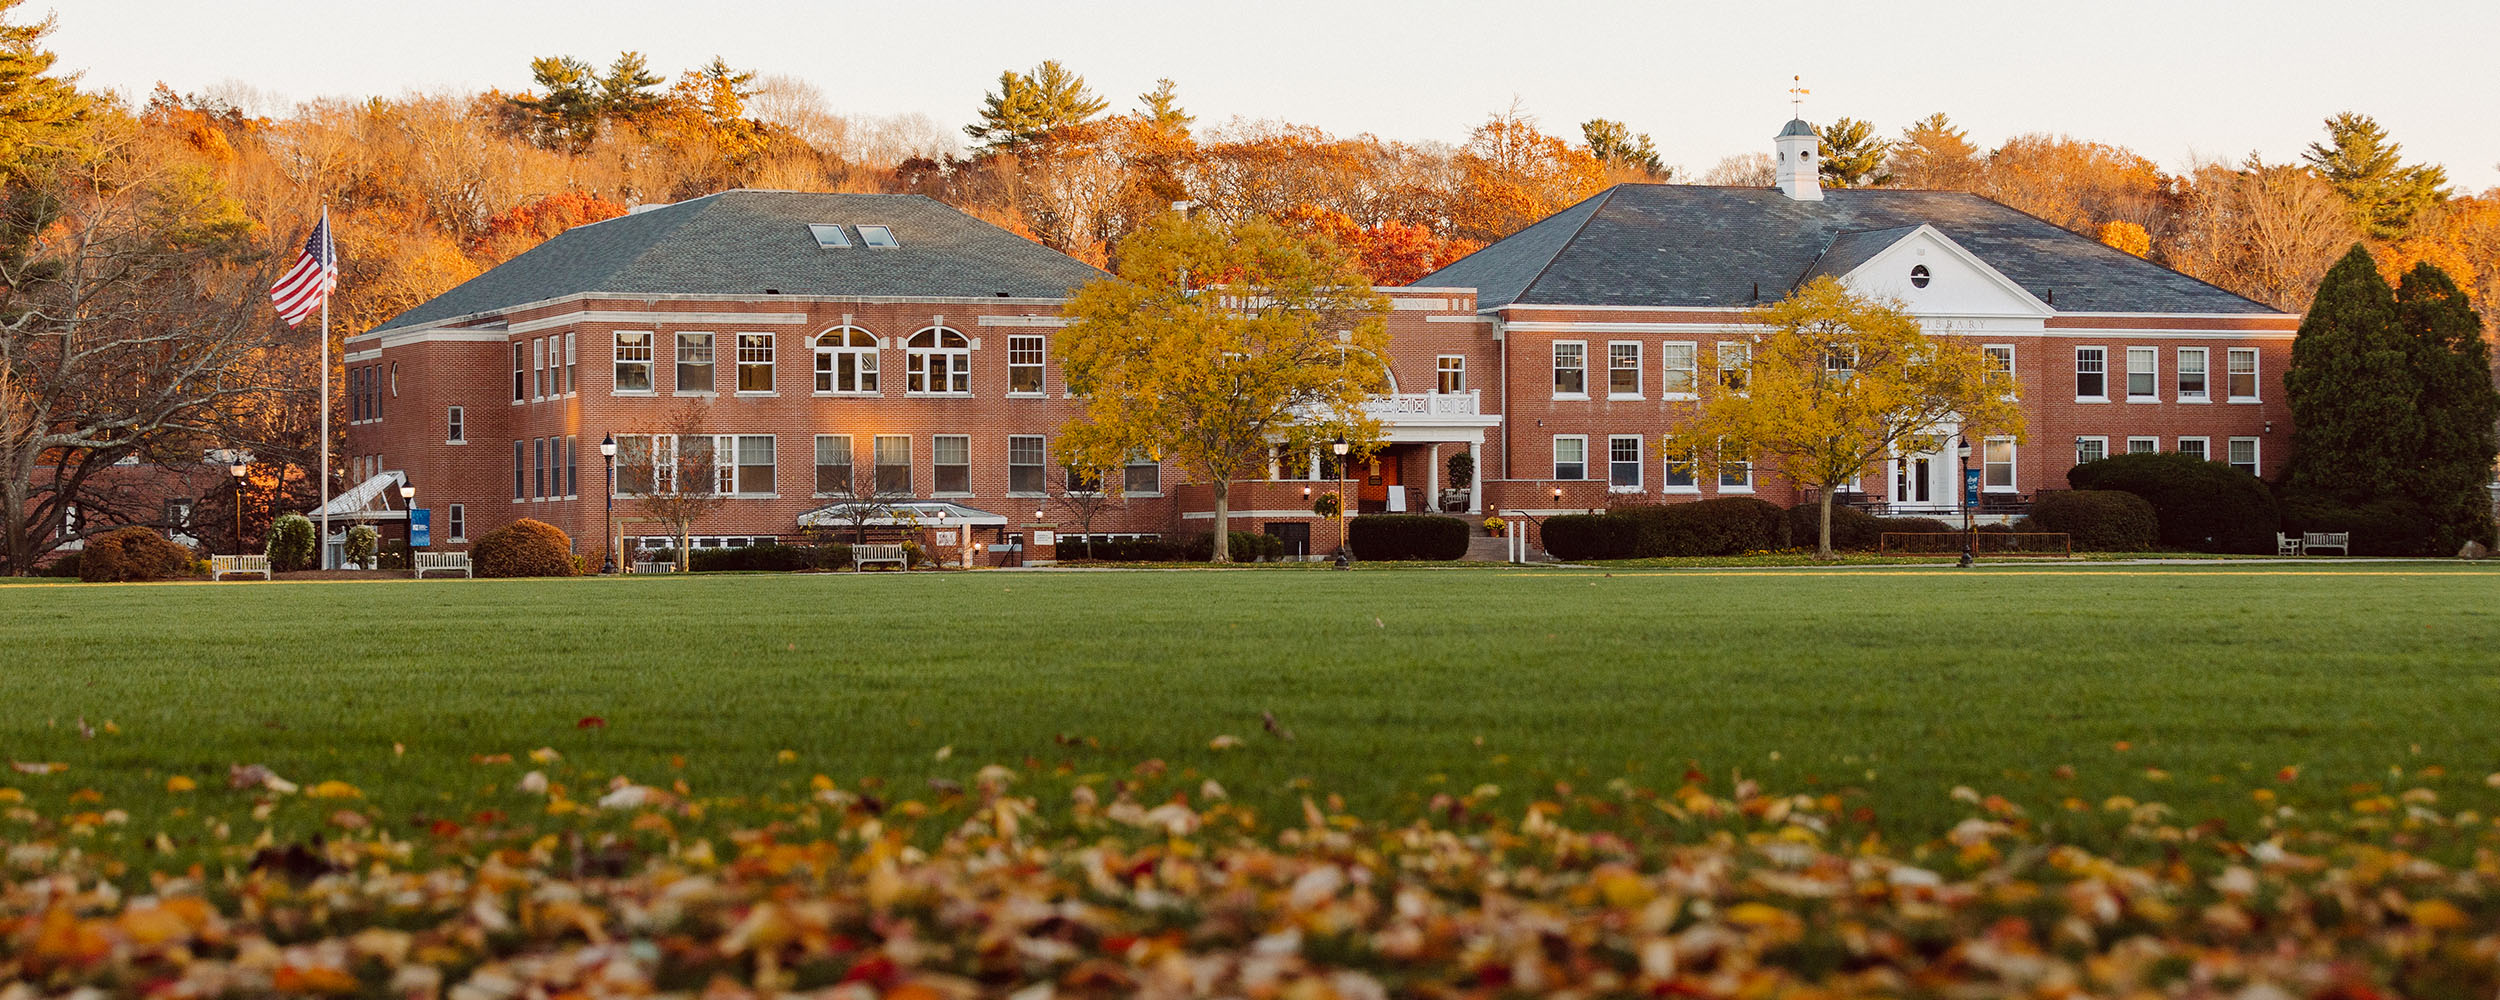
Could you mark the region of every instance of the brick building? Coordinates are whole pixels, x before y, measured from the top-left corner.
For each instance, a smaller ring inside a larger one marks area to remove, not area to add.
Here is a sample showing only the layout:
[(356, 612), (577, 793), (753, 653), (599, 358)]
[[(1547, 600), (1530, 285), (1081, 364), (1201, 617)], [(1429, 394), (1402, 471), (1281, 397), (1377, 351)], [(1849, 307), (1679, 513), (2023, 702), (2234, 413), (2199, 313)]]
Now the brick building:
[[(1067, 291), (1101, 272), (922, 197), (736, 190), (578, 228), (348, 342), (349, 483), (406, 474), (432, 516), (434, 544), (455, 546), (521, 516), (555, 523), (597, 554), (607, 504), (599, 441), (612, 434), (637, 455), (689, 399), (706, 403), (728, 500), (694, 529), (702, 545), (733, 545), (826, 523), (847, 479), (871, 465), (877, 478), (985, 543), (1075, 530), (1066, 511), (1051, 503), (1050, 440), (1075, 413), (1049, 345)], [(1743, 378), (1748, 311), (1821, 274), (1901, 301), (1935, 333), (1977, 339), (2017, 376), (2031, 424), (2026, 439), (1973, 442), (1992, 510), (2064, 481), (2074, 463), (2127, 450), (2196, 451), (2270, 477), (2287, 457), (2290, 423), (2280, 385), (2297, 319), (1975, 196), (1947, 192), (1819, 189), (1811, 130), (1794, 121), (1776, 141), (1782, 165), (1773, 189), (1620, 184), (1390, 295), (1390, 393), (1372, 401), (1387, 444), (1346, 473), (1350, 505), (1363, 510), (1552, 511), (1741, 493), (1786, 504), (1803, 499), (1770, 468), (1695, 481), (1661, 459), (1657, 444), (1704, 395)], [(1266, 480), (1233, 487), (1234, 529), (1277, 533), (1313, 553), (1335, 547), (1335, 526), (1310, 515), (1311, 497), (1339, 489), (1328, 455), (1277, 455)], [(1212, 528), (1209, 491), (1149, 462), (1120, 471), (1129, 497), (1091, 527), (1097, 534), (1196, 534)], [(1950, 448), (1902, 456), (1861, 486), (1860, 501), (1909, 511), (1959, 511)], [(621, 496), (619, 536), (660, 536)], [(1451, 455), (1476, 459), (1470, 482), (1448, 482)]]

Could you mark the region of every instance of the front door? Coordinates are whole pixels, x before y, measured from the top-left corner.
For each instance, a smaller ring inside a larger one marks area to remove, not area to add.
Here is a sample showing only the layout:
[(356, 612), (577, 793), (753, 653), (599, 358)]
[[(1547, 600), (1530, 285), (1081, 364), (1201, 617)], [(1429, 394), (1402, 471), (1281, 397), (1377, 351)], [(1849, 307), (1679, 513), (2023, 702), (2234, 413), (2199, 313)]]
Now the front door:
[(1378, 512), (1386, 510), (1390, 487), (1400, 485), (1399, 464), (1394, 456), (1383, 451), (1356, 465), (1355, 471), (1359, 479), (1358, 496), (1360, 512)]
[(1928, 504), (1933, 502), (1933, 455), (1906, 456), (1896, 461), (1895, 484), (1893, 502), (1897, 504)]

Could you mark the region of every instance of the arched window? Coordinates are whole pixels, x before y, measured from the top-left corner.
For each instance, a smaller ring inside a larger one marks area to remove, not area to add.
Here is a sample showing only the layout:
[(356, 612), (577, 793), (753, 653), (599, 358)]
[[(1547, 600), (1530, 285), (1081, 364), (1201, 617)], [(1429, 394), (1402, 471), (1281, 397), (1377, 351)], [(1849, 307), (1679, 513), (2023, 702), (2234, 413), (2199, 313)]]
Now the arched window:
[(907, 394), (966, 394), (970, 392), (969, 369), (970, 342), (958, 331), (944, 327), (930, 327), (915, 334), (907, 341)]
[(878, 391), (878, 358), (876, 338), (866, 330), (845, 326), (825, 332), (815, 339), (815, 391), (819, 393), (874, 393)]

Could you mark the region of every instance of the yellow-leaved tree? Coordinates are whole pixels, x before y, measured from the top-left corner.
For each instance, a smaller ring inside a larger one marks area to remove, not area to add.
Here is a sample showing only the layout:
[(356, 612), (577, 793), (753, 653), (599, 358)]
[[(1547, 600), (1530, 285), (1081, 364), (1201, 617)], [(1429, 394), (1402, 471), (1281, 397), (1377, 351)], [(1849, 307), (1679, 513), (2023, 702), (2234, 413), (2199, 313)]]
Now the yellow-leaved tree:
[(1358, 454), (1371, 451), (1379, 426), (1361, 411), (1365, 396), (1385, 390), (1388, 304), (1343, 251), (1324, 241), (1306, 241), (1261, 218), (1230, 225), (1171, 212), (1147, 224), (1119, 245), (1114, 275), (1076, 290), (1064, 312), (1075, 321), (1057, 335), (1056, 346), (1070, 391), (1083, 399), (1083, 412), (1060, 433), (1060, 459), (1079, 470), (1117, 468), (1134, 456), (1174, 459), (1188, 477), (1211, 486), (1214, 507), (1213, 560), (1229, 561), (1229, 483), (1265, 466), (1269, 448), (1282, 446), (1291, 453), (1342, 433)]
[(1768, 461), (1795, 483), (1819, 493), (1818, 558), (1831, 559), (1831, 510), (1835, 491), (1858, 481), (1869, 467), (1900, 453), (1916, 451), (1949, 430), (2020, 437), (2024, 424), (2010, 373), (1994, 370), (1978, 346), (1956, 336), (1929, 336), (1916, 320), (1893, 304), (1857, 295), (1825, 276), (1761, 311), (1749, 372), (1740, 392), (1727, 387), (1704, 402), (1684, 429), (1661, 444), (1670, 460), (1715, 472), (1722, 463)]

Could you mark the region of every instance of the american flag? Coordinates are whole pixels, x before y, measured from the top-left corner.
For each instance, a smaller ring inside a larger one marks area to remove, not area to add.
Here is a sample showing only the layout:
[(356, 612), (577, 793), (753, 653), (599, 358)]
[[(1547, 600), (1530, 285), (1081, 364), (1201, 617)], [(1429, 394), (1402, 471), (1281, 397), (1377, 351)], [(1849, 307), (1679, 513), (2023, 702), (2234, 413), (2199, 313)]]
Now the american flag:
[(300, 251), (293, 265), (272, 287), (270, 296), (279, 317), (292, 327), (321, 307), (337, 283), (338, 263), (325, 212)]

